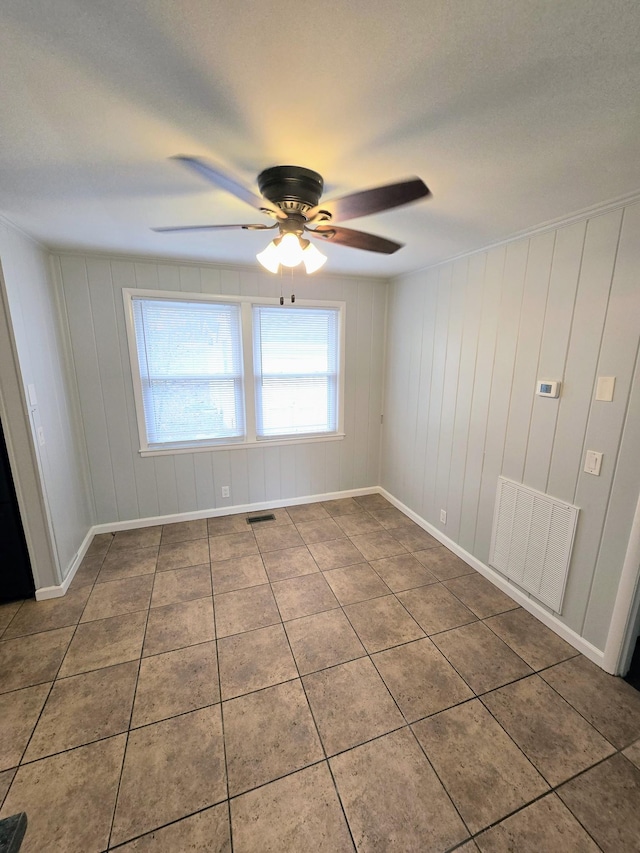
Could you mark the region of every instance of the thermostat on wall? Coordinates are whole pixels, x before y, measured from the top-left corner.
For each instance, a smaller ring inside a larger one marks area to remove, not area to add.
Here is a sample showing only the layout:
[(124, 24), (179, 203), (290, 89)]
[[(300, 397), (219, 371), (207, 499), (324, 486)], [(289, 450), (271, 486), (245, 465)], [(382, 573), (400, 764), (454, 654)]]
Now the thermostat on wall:
[(559, 397), (561, 381), (541, 380), (537, 380), (536, 394), (540, 396), (555, 398)]

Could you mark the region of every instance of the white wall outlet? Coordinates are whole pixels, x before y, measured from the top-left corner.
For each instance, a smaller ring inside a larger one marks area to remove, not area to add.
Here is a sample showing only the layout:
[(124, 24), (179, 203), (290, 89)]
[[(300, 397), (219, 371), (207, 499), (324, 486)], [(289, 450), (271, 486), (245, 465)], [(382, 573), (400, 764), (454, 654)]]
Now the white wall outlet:
[(600, 452), (588, 450), (586, 454), (584, 471), (595, 476), (599, 476), (600, 472), (603, 454)]
[(37, 406), (37, 398), (35, 386), (34, 384), (28, 384), (28, 392), (29, 404), (32, 408)]
[(38, 442), (40, 446), (44, 446), (45, 444), (45, 440), (44, 431), (42, 426), (37, 427), (37, 434)]
[(230, 487), (228, 486), (222, 486), (221, 489), (221, 494), (223, 498), (229, 498), (230, 496)]
[(440, 522), (444, 524), (446, 524), (447, 518), (447, 514), (446, 510), (442, 509), (440, 511)]

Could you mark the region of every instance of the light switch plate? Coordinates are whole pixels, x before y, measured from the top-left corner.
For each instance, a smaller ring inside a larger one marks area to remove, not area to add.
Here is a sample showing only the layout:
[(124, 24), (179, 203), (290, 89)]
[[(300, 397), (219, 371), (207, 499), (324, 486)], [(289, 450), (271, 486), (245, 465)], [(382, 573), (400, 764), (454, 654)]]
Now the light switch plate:
[(584, 471), (595, 476), (599, 476), (600, 472), (603, 454), (600, 452), (588, 450), (586, 454)]
[(602, 401), (609, 402), (613, 401), (615, 382), (616, 377), (610, 377), (602, 376), (597, 379), (596, 398), (595, 396), (596, 401)]

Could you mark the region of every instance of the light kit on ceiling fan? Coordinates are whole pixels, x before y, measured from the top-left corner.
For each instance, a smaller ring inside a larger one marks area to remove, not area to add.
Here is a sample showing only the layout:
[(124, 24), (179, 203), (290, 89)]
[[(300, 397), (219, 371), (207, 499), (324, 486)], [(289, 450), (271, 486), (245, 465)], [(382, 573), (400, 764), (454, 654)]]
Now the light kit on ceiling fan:
[(304, 239), (293, 233), (289, 232), (280, 237), (276, 238), (261, 252), (256, 255), (257, 260), (264, 268), (273, 273), (278, 273), (280, 266), (292, 268), (303, 263), (307, 274), (311, 274), (321, 268), (325, 263), (327, 259), (309, 240)]
[(259, 196), (228, 174), (199, 158), (181, 155), (175, 158), (208, 180), (276, 221), (273, 225), (255, 224), (213, 225), (166, 227), (151, 229), (157, 232), (245, 230), (261, 231), (278, 228), (279, 234), (256, 258), (263, 267), (273, 273), (277, 273), (281, 266), (291, 268), (303, 264), (308, 275), (321, 268), (327, 259), (304, 235), (345, 246), (389, 255), (401, 248), (403, 244), (371, 234), (334, 225), (333, 220), (342, 221), (385, 211), (430, 196), (430, 191), (420, 178), (415, 177), (396, 183), (375, 187), (319, 203), (324, 187), (323, 177), (312, 170), (297, 166), (278, 166), (265, 169), (258, 177)]

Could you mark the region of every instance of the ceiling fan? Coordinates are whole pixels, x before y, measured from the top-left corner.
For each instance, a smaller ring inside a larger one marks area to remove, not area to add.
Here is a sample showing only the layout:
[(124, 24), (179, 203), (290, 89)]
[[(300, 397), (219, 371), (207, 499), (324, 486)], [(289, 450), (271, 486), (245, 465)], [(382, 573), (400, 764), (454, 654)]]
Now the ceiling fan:
[(349, 247), (387, 254), (391, 254), (402, 248), (403, 244), (371, 234), (334, 225), (333, 221), (344, 221), (394, 208), (430, 196), (430, 190), (418, 177), (353, 193), (319, 203), (324, 187), (323, 177), (312, 170), (297, 166), (277, 166), (268, 168), (260, 173), (257, 179), (261, 197), (220, 169), (199, 158), (181, 155), (173, 157), (218, 187), (225, 190), (276, 221), (273, 225), (258, 224), (203, 225), (153, 228), (157, 232), (179, 232), (203, 230), (218, 231), (241, 229), (246, 230), (280, 230), (278, 235), (256, 259), (271, 272), (277, 272), (280, 266), (294, 267), (303, 262), (307, 273), (315, 272), (327, 259), (304, 235)]

